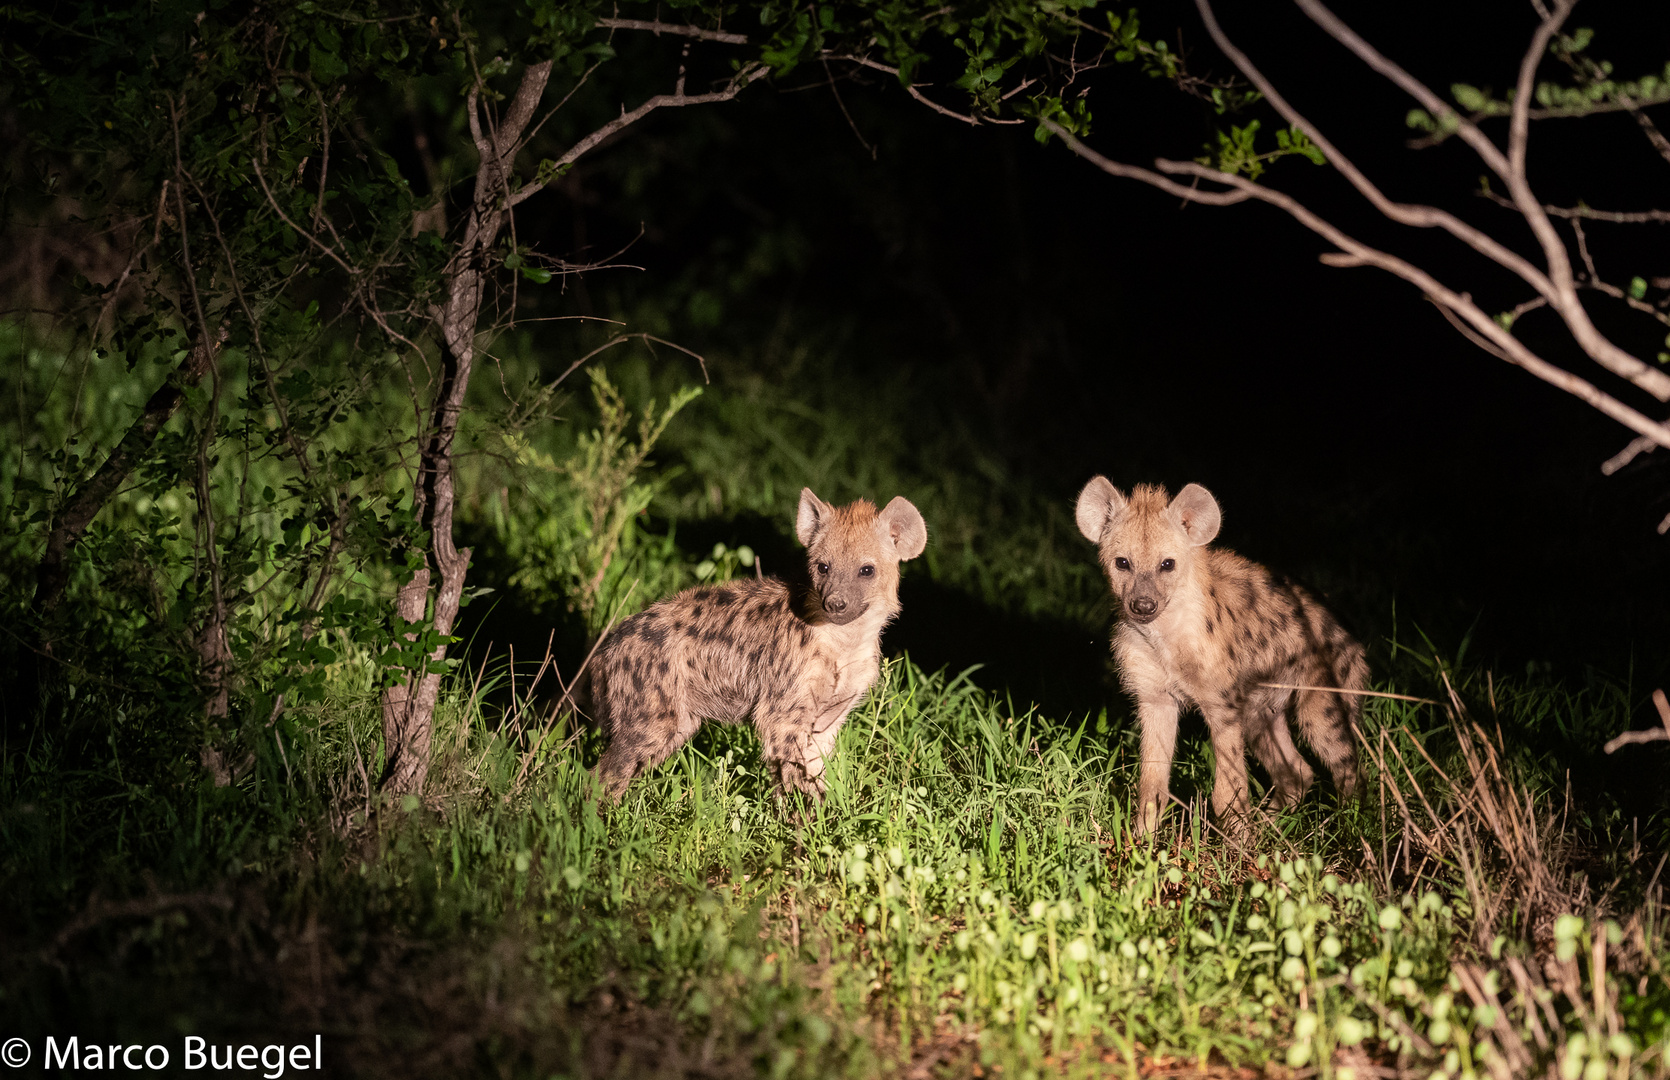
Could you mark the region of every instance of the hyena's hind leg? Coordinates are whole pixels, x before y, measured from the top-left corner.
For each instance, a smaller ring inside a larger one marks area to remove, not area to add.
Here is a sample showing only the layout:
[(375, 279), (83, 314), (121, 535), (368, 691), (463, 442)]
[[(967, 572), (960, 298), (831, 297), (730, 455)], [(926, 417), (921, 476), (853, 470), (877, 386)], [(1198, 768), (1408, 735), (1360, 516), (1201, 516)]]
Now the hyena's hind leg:
[(605, 796), (611, 802), (618, 800), (625, 792), (633, 779), (671, 757), (695, 734), (700, 722), (663, 693), (656, 693), (652, 701), (647, 694), (625, 699), (620, 695), (607, 703), (607, 722), (610, 734), (609, 745), (597, 764), (594, 774), (603, 788)]
[[(1360, 713), (1361, 699), (1360, 695), (1319, 690), (1298, 691), (1295, 715), (1301, 733), (1327, 769), (1342, 800), (1350, 799), (1358, 793), (1360, 777), (1353, 727)], [(1368, 684), (1369, 672), (1362, 648), (1352, 641), (1335, 655), (1331, 670), (1321, 667), (1305, 681), (1311, 685), (1336, 687), (1341, 690), (1365, 690)]]
[(1314, 781), (1314, 772), (1293, 742), (1286, 718), (1287, 692), (1261, 694), (1249, 703), (1245, 711), (1245, 739), (1255, 758), (1271, 777), (1276, 804), (1283, 808), (1296, 805)]

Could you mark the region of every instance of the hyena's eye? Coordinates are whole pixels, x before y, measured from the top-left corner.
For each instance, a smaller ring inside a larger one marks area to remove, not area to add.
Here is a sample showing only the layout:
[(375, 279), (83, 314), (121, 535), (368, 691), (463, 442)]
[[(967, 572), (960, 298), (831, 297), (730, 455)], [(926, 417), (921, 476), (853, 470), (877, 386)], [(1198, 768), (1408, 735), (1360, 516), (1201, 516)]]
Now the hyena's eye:
[(859, 571), (859, 576), (864, 577), (869, 577), (873, 576), (875, 568), (870, 565), (863, 565)]
[(826, 575), (829, 571), (829, 565), (823, 561), (816, 564), (817, 572), (821, 575)]
[(1172, 572), (1175, 568), (1175, 560), (1168, 558), (1161, 561), (1158, 568), (1162, 572)]
[(1115, 568), (1120, 571), (1128, 572), (1130, 569), (1130, 564), (1128, 559), (1123, 557), (1117, 557), (1114, 561)]

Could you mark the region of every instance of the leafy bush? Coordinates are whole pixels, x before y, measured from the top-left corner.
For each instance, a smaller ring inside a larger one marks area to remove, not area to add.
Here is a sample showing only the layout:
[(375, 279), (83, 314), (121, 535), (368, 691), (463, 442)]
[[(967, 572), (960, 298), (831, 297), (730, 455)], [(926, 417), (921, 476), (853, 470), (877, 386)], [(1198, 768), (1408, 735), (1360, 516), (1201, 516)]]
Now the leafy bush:
[(580, 614), (593, 635), (617, 618), (639, 609), (691, 582), (696, 575), (676, 546), (672, 532), (657, 536), (639, 520), (671, 478), (667, 472), (645, 473), (649, 455), (673, 418), (702, 392), (697, 387), (678, 390), (659, 413), (653, 400), (641, 411), (633, 437), (631, 411), (602, 368), (590, 368), (589, 374), (599, 426), (578, 438), (571, 454), (561, 461), (535, 448), (525, 437), (512, 431), (502, 435), (514, 462), (528, 472), (522, 497), (495, 521), (507, 555), (520, 567), (509, 580), (540, 606), (564, 605)]

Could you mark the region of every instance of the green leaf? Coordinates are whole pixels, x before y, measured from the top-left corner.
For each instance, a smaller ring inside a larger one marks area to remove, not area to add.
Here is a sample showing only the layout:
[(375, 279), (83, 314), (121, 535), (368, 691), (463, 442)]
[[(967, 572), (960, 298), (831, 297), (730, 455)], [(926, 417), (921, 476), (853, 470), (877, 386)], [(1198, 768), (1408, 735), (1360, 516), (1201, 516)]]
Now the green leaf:
[(1452, 95), (1458, 104), (1465, 110), (1469, 112), (1480, 112), (1485, 110), (1489, 99), (1483, 92), (1476, 88), (1466, 84), (1457, 83), (1452, 85), (1451, 89)]

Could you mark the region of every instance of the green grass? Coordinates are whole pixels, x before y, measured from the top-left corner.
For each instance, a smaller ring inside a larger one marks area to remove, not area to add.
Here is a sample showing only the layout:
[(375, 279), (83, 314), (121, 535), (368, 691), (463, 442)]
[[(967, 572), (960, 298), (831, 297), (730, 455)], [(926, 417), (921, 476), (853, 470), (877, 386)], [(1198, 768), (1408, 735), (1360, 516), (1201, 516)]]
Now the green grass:
[[(1210, 753), (1188, 743), (1173, 782), (1192, 803), (1174, 807), (1153, 843), (1128, 836), (1134, 739), (1015, 710), (968, 681), (898, 661), (840, 736), (824, 805), (809, 812), (774, 800), (749, 730), (713, 727), (609, 810), (594, 803), (585, 738), (488, 713), (459, 684), (443, 712), (430, 800), (365, 816), (358, 762), (375, 776), (377, 744), (369, 693), (342, 679), (339, 697), (295, 716), (234, 793), (167, 785), (109, 790), (107, 806), (74, 814), (43, 785), (56, 773), (44, 756), (6, 775), (0, 884), (15, 907), (0, 1007), (27, 1031), (174, 1031), (221, 1035), (324, 1031), (330, 1050), (356, 1074), (867, 1076), (923, 1067), (965, 1076), (975, 1061), (1004, 1075), (1142, 1073), (1155, 1062), (1345, 1068), (1376, 1063), (1419, 1075), (1484, 1076), (1494, 1017), (1463, 988), (1487, 987), (1539, 1070), (1571, 1060), (1569, 1077), (1663, 1076), (1669, 996), (1657, 897), (1619, 893), (1597, 906), (1558, 860), (1580, 831), (1538, 815), (1549, 871), (1565, 893), (1526, 892), (1488, 832), (1473, 833), (1470, 862), (1447, 848), (1439, 822), (1470, 806), (1438, 773), (1467, 777), (1460, 731), (1430, 707), (1376, 700), (1363, 723), (1377, 755), (1410, 762), (1407, 777), (1386, 773), (1361, 804), (1341, 809), (1323, 795), (1262, 826), (1252, 850), (1232, 849), (1200, 815)], [(1490, 682), (1504, 723), (1616, 722), (1629, 702)], [(1501, 765), (1513, 790), (1548, 800), (1558, 778), (1527, 755)], [(167, 880), (86, 869), (112, 841)], [(1583, 1015), (1604, 962), (1605, 1009)], [(90, 885), (126, 894), (82, 901)], [(1536, 984), (1518, 994), (1515, 961)], [(1550, 1046), (1538, 1048), (1531, 1011)], [(1499, 895), (1507, 911), (1478, 910)]]
[[(123, 503), (104, 539), (135, 548), (71, 598), (88, 645), (40, 680), (39, 722), (0, 754), (0, 1011), (17, 1033), (153, 1041), (178, 1032), (256, 1043), (324, 1034), (335, 1067), (354, 1075), (518, 1076), (771, 1075), (1141, 1074), (1164, 1068), (1248, 1066), (1421, 1076), (1665, 1077), (1670, 994), (1663, 938), (1663, 747), (1626, 748), (1634, 769), (1597, 754), (1600, 743), (1640, 721), (1640, 690), (1598, 680), (1577, 689), (1442, 664), (1400, 642), (1378, 651), (1391, 689), (1454, 703), (1452, 707), (1372, 700), (1362, 721), (1369, 796), (1343, 808), (1323, 792), (1260, 824), (1250, 850), (1226, 844), (1201, 810), (1213, 765), (1202, 735), (1185, 736), (1172, 778), (1179, 799), (1152, 842), (1128, 835), (1136, 740), (1118, 695), (1100, 717), (1049, 715), (980, 687), (979, 673), (925, 672), (901, 657), (841, 735), (821, 807), (779, 804), (764, 778), (751, 731), (713, 727), (614, 807), (600, 811), (587, 770), (596, 739), (548, 719), (525, 679), (455, 671), (441, 706), (426, 800), (378, 806), (366, 787), (381, 771), (376, 674), (343, 630), (320, 699), (297, 703), (275, 723), (253, 708), (240, 743), (253, 757), (233, 788), (210, 788), (195, 763), (203, 717), (177, 644), (135, 600), (183, 550), (156, 548), (139, 511)], [(1101, 627), (1105, 590), (1059, 499), (1003, 472), (954, 418), (926, 415), (909, 387), (815, 385), (809, 363), (790, 392), (741, 377), (708, 392), (669, 428), (632, 504), (613, 583), (654, 582), (633, 604), (694, 576), (714, 537), (683, 550), (676, 526), (762, 530), (729, 543), (780, 541), (802, 483), (833, 500), (906, 493), (925, 511), (933, 540), (921, 571), (993, 612)], [(584, 415), (541, 443), (551, 468), (524, 475), (488, 453), (465, 461), (472, 515), (503, 536), (471, 584), (502, 586), (552, 549), (517, 550), (546, 527), (559, 548), (581, 533), (552, 519), (565, 491), (543, 487), (592, 429)], [(63, 435), (84, 421), (80, 391), (54, 415)], [(94, 434), (122, 402), (85, 395)], [(24, 374), (45, 386), (57, 378), (38, 356)], [(0, 478), (31, 475), (15, 454), (0, 463)], [(256, 640), (272, 629), (264, 607), (249, 615)], [(627, 369), (637, 403), (658, 389)]]

